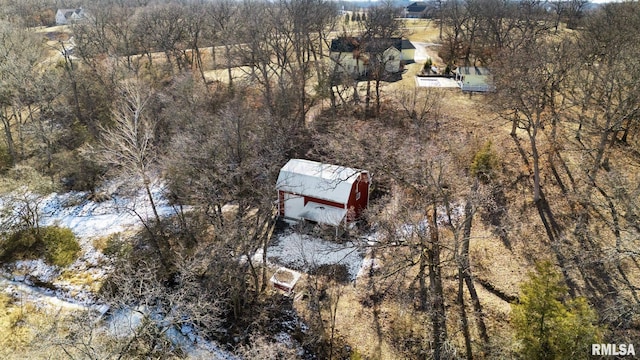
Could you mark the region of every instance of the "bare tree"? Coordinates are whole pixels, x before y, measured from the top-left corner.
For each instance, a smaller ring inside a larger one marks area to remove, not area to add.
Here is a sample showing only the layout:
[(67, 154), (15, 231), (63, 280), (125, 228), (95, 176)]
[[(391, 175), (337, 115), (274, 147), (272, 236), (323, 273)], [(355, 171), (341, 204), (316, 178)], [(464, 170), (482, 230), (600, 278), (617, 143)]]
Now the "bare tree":
[(175, 276), (168, 283), (164, 268), (157, 262), (144, 257), (149, 255), (142, 253), (115, 260), (118, 271), (112, 273), (106, 281), (98, 298), (102, 306), (108, 308), (108, 312), (101, 315), (93, 309), (58, 316), (50, 327), (38, 329), (38, 343), (34, 347), (48, 353), (57, 352), (59, 357), (93, 359), (123, 359), (135, 357), (173, 358), (187, 354), (206, 356), (211, 354), (204, 351), (196, 352), (196, 343), (183, 334), (187, 328), (191, 335), (204, 339), (217, 331), (222, 321), (221, 312), (224, 307), (225, 290), (202, 285), (202, 276), (207, 266), (195, 257), (179, 259)]
[(185, 10), (181, 5), (169, 3), (170, 4), (155, 5), (144, 8), (139, 16), (137, 23), (136, 33), (138, 37), (143, 44), (148, 55), (148, 59), (150, 64), (152, 63), (152, 53), (156, 51), (161, 51), (164, 53), (166, 62), (164, 68), (169, 74), (173, 74), (176, 66), (179, 72), (183, 70), (187, 61), (185, 57), (185, 41), (187, 38), (186, 20), (184, 14)]
[(56, 188), (32, 167), (18, 165), (11, 169), (5, 178), (0, 182), (2, 205), (2, 221), (0, 224), (0, 232), (5, 233), (9, 233), (13, 231), (26, 229), (33, 230), (37, 233), (39, 230), (42, 212), (46, 196)]
[(215, 68), (216, 66), (216, 60), (217, 44), (221, 43), (224, 48), (224, 63), (227, 70), (229, 90), (233, 88), (233, 77), (232, 70), (236, 62), (234, 56), (233, 50), (239, 41), (237, 34), (240, 30), (241, 22), (239, 13), (240, 9), (240, 5), (228, 0), (222, 0), (213, 3), (207, 10), (207, 18), (212, 20), (210, 39), (213, 43), (212, 54)]
[[(152, 96), (153, 92), (147, 83), (140, 79), (134, 78), (123, 81), (120, 87), (120, 98), (116, 100), (115, 108), (113, 110), (112, 125), (102, 127), (102, 137), (99, 149), (96, 149), (101, 162), (118, 170), (123, 177), (133, 179), (143, 187), (150, 205), (155, 223), (159, 225), (161, 221), (151, 188), (152, 182), (152, 168), (157, 158), (157, 151), (154, 145), (156, 127), (152, 117), (146, 113), (146, 108)], [(168, 249), (164, 241), (158, 239), (152, 230), (147, 218), (141, 214), (137, 214), (152, 236), (157, 250), (161, 255), (161, 259), (167, 259)]]
[(419, 137), (427, 138), (430, 130), (436, 131), (439, 125), (440, 112), (443, 105), (442, 101), (443, 97), (441, 90), (434, 88), (421, 89), (416, 87), (412, 89), (403, 89), (400, 93), (399, 100), (399, 104), (404, 112), (407, 119), (412, 123), (414, 131), (417, 131)]
[(203, 55), (201, 49), (204, 40), (207, 34), (211, 33), (209, 24), (207, 22), (206, 12), (207, 8), (203, 3), (190, 3), (185, 11), (185, 37), (186, 47), (190, 52), (191, 56), (186, 56), (186, 49), (185, 51), (185, 55), (190, 66), (193, 72), (196, 68), (199, 73), (203, 82), (206, 82), (204, 65), (203, 60)]
[[(538, 147), (538, 137), (547, 122), (552, 126), (561, 110), (557, 97), (562, 82), (566, 79), (571, 62), (566, 57), (565, 50), (569, 43), (553, 43), (541, 41), (533, 41), (525, 48), (511, 52), (512, 56), (508, 57), (507, 52), (503, 56), (504, 61), (497, 67), (496, 84), (498, 88), (498, 105), (502, 112), (512, 123), (511, 136), (517, 139), (517, 130), (524, 130), (529, 139), (532, 168), (534, 197), (533, 202), (537, 203), (542, 199), (540, 179), (540, 153)], [(531, 56), (535, 51), (539, 56)]]
[(472, 66), (479, 62), (483, 64), (488, 64), (499, 57), (501, 51), (508, 49), (514, 50), (521, 47), (526, 43), (547, 33), (551, 27), (547, 14), (540, 1), (518, 2), (491, 0), (474, 0), (462, 1), (456, 0), (445, 3), (443, 19), (450, 26), (445, 32), (445, 45), (441, 51), (443, 60), (451, 66), (459, 62), (466, 66)]
[(370, 79), (374, 79), (375, 89), (375, 115), (378, 116), (380, 112), (381, 101), (380, 86), (382, 81), (389, 79), (391, 75), (389, 71), (389, 62), (399, 62), (399, 59), (392, 58), (387, 54), (387, 50), (397, 45), (399, 37), (401, 40), (403, 34), (398, 17), (400, 10), (389, 3), (383, 3), (385, 4), (369, 8), (368, 15), (363, 23), (363, 29), (362, 42), (360, 45), (360, 51), (366, 51), (369, 55), (369, 75), (367, 83), (366, 107), (366, 111), (369, 111), (370, 88)]
[[(0, 119), (3, 123), (4, 137), (12, 164), (17, 163), (23, 156), (23, 127), (25, 120), (23, 116), (23, 111), (27, 105), (31, 103), (28, 98), (30, 94), (30, 87), (36, 74), (38, 62), (42, 60), (43, 48), (35, 34), (26, 29), (18, 28), (6, 23), (0, 23), (0, 81), (3, 89), (0, 93)], [(16, 144), (15, 130), (18, 134), (18, 140)]]
[(575, 29), (579, 26), (582, 19), (584, 17), (586, 8), (589, 3), (589, 0), (570, 0), (566, 2), (565, 7), (564, 15), (566, 16), (566, 20), (567, 28), (571, 29)]

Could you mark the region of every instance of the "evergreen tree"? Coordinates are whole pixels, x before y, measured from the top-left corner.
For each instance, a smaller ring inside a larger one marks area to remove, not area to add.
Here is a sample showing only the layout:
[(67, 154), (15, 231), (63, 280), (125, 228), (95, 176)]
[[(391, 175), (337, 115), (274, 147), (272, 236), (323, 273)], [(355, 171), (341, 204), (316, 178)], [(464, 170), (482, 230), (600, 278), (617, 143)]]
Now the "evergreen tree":
[[(488, 183), (493, 177), (499, 165), (499, 162), (496, 153), (492, 149), (492, 143), (489, 139), (475, 155), (471, 166), (470, 171), (473, 176), (478, 178), (485, 183)], [(430, 68), (430, 58), (429, 60), (429, 70)], [(427, 69), (427, 64), (425, 64), (425, 69)]]
[(591, 344), (600, 342), (603, 329), (596, 325), (597, 315), (584, 298), (569, 299), (565, 300), (567, 293), (567, 287), (563, 284), (560, 274), (553, 269), (553, 265), (546, 261), (536, 264), (536, 273), (529, 274), (529, 280), (521, 285), (520, 303), (512, 305), (512, 319), (517, 338), (521, 345), (521, 354), (524, 359), (588, 359), (591, 352)]

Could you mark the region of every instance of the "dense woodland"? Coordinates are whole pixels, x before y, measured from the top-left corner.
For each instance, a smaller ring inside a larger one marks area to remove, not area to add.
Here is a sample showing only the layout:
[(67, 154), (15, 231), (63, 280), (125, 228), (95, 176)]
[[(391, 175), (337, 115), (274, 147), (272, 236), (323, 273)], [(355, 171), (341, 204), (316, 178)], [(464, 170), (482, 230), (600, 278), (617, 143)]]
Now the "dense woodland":
[[(31, 316), (9, 295), (1, 295), (0, 357), (121, 359), (126, 358), (180, 358), (189, 355), (164, 336), (168, 326), (188, 324), (202, 337), (246, 359), (498, 359), (577, 359), (590, 357), (591, 343), (637, 344), (640, 353), (640, 55), (640, 5), (634, 1), (590, 7), (582, 1), (439, 0), (421, 26), (436, 28), (439, 60), (449, 69), (471, 65), (490, 67), (497, 91), (486, 95), (463, 95), (458, 90), (393, 88), (380, 73), (361, 81), (337, 74), (327, 56), (330, 40), (341, 35), (357, 35), (366, 40), (412, 35), (392, 3), (377, 3), (358, 19), (340, 14), (335, 3), (322, 0), (228, 1), (97, 0), (85, 3), (44, 0), (2, 0), (0, 30), (0, 163), (3, 217), (13, 213), (13, 221), (1, 221), (0, 261), (6, 265), (17, 259), (36, 255), (64, 268), (79, 252), (68, 230), (38, 226), (38, 196), (51, 192), (82, 191), (96, 201), (109, 196), (102, 185), (115, 181), (131, 189), (144, 189), (154, 210), (151, 185), (160, 179), (167, 184), (167, 197), (182, 210), (174, 217), (140, 217), (141, 232), (127, 237), (109, 238), (103, 249), (115, 270), (97, 286), (95, 296), (113, 309), (149, 307), (164, 315), (161, 320), (148, 315), (129, 337), (108, 337), (91, 313), (49, 314), (30, 304)], [(253, 257), (282, 226), (276, 219), (274, 186), (281, 166), (290, 158), (306, 158), (370, 170), (374, 177), (372, 201), (364, 219), (336, 242), (376, 235), (377, 241), (360, 244), (382, 264), (354, 283), (346, 282), (337, 267), (321, 269), (305, 278), (296, 301), (273, 291), (267, 279), (273, 271)], [(69, 26), (53, 27), (56, 8), (82, 6), (90, 16)], [(289, 333), (289, 342), (278, 341), (274, 334)]]

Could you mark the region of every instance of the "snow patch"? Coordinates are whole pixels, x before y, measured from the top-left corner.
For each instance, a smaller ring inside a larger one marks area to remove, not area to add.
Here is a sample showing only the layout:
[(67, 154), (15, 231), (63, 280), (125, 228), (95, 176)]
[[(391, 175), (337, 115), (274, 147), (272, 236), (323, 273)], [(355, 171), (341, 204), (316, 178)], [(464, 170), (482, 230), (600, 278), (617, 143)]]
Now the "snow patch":
[(12, 271), (14, 280), (19, 281), (29, 281), (24, 278), (28, 275), (34, 277), (43, 282), (53, 282), (60, 274), (60, 269), (56, 266), (46, 264), (41, 258), (36, 260), (21, 260), (13, 262)]
[[(79, 238), (88, 238), (100, 236), (105, 236), (141, 226), (141, 219), (146, 220), (155, 217), (145, 190), (141, 188), (131, 196), (114, 193), (110, 199), (102, 202), (95, 202), (88, 199), (90, 193), (84, 192), (71, 192), (62, 194), (52, 193), (43, 200), (41, 220), (40, 224), (44, 226), (58, 226), (70, 228)], [(176, 214), (176, 210), (163, 195), (165, 187), (163, 183), (154, 183), (151, 187), (151, 191), (159, 216), (163, 217)]]
[(21, 301), (27, 301), (32, 302), (39, 306), (50, 306), (56, 309), (64, 309), (76, 311), (84, 311), (89, 310), (89, 307), (77, 302), (63, 299), (55, 292), (53, 290), (40, 288), (26, 284), (22, 282), (9, 280), (5, 274), (0, 274), (0, 289), (6, 293)]
[(382, 264), (380, 260), (376, 258), (373, 258), (367, 257), (363, 262), (361, 267), (357, 275), (357, 278), (360, 278), (378, 270), (382, 267)]
[[(36, 301), (41, 297), (48, 303), (56, 302), (49, 297), (58, 297), (62, 303), (77, 304), (82, 307), (95, 306), (95, 297), (91, 288), (98, 281), (105, 278), (113, 269), (110, 259), (93, 247), (92, 239), (141, 227), (141, 219), (146, 220), (154, 216), (145, 189), (139, 189), (128, 194), (120, 190), (113, 184), (108, 184), (101, 190), (110, 195), (109, 200), (100, 202), (92, 201), (88, 192), (53, 193), (43, 197), (27, 194), (21, 196), (30, 201), (37, 201), (40, 211), (39, 222), (40, 226), (57, 226), (69, 228), (74, 232), (81, 247), (81, 254), (77, 260), (65, 269), (46, 264), (42, 259), (30, 260), (21, 260), (5, 266), (4, 281), (0, 288), (10, 287), (3, 289)], [(151, 186), (151, 193), (160, 216), (167, 216), (175, 214), (175, 210), (164, 197), (165, 185), (157, 180)], [(1, 221), (15, 221), (13, 213), (0, 218)], [(0, 197), (0, 206), (4, 199)]]
[(127, 308), (120, 309), (114, 312), (109, 318), (106, 325), (109, 333), (113, 336), (124, 338), (134, 336), (137, 329), (142, 325), (143, 319), (147, 316), (154, 320), (157, 326), (162, 327), (166, 327), (164, 333), (168, 340), (175, 346), (179, 347), (192, 359), (240, 360), (239, 358), (224, 350), (214, 343), (203, 338), (197, 334), (192, 326), (184, 324), (178, 327), (166, 321), (160, 313), (151, 310), (145, 306), (139, 306), (133, 309)]
[(348, 242), (340, 244), (318, 238), (305, 234), (300, 234), (290, 231), (277, 236), (274, 245), (267, 248), (267, 256), (270, 261), (301, 271), (308, 272), (322, 265), (340, 264), (346, 266), (351, 278), (355, 278), (362, 264), (363, 258), (357, 246), (352, 242)]
[(133, 309), (119, 309), (112, 314), (108, 322), (107, 327), (109, 334), (112, 336), (120, 338), (125, 338), (134, 335), (136, 330), (140, 327), (147, 311), (143, 306)]
[[(106, 277), (113, 269), (110, 260), (93, 246), (92, 239), (139, 228), (142, 220), (154, 219), (154, 215), (145, 190), (141, 189), (131, 194), (125, 194), (112, 184), (107, 184), (103, 190), (110, 195), (108, 200), (100, 202), (90, 200), (87, 192), (52, 193), (38, 200), (41, 211), (39, 225), (44, 226), (59, 226), (71, 229), (76, 236), (82, 249), (82, 254), (75, 262), (65, 269), (62, 278), (78, 274), (92, 280), (78, 284), (68, 279), (61, 279), (62, 270), (58, 267), (46, 264), (42, 259), (17, 261), (6, 267), (12, 273), (0, 272), (0, 290), (24, 301), (29, 301), (41, 306), (51, 306), (76, 311), (95, 310), (101, 319), (110, 308), (106, 305), (97, 303), (90, 287), (92, 283)], [(173, 326), (166, 330), (167, 337), (176, 345), (182, 347), (190, 358), (205, 359), (239, 360), (239, 358), (223, 350), (217, 345), (197, 335), (191, 326), (184, 325), (179, 329)], [(148, 311), (144, 306), (131, 310), (118, 310), (113, 313), (105, 326), (108, 333), (120, 337), (132, 335)], [(159, 217), (164, 217), (176, 214), (176, 210), (164, 196), (165, 186), (160, 182), (156, 182), (150, 187)], [(33, 285), (32, 278), (51, 285), (51, 288), (41, 288)], [(4, 221), (12, 219), (0, 219)]]

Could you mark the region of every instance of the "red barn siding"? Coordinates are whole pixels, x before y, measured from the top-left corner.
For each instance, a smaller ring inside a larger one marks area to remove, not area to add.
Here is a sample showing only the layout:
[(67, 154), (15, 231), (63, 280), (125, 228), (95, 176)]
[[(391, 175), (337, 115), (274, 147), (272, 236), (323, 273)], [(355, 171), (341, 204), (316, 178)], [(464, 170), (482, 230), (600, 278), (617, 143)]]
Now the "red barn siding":
[[(362, 173), (354, 183), (352, 187), (347, 206), (348, 210), (347, 221), (354, 221), (362, 215), (363, 210), (367, 208), (368, 204), (369, 192), (369, 177), (367, 173)], [(360, 196), (357, 200), (357, 193), (360, 192)]]
[(285, 215), (284, 204), (284, 192), (282, 191), (278, 191), (278, 196), (279, 206), (279, 216), (283, 217)]

